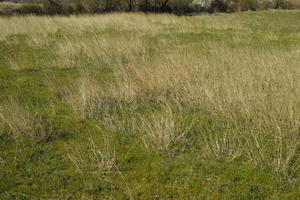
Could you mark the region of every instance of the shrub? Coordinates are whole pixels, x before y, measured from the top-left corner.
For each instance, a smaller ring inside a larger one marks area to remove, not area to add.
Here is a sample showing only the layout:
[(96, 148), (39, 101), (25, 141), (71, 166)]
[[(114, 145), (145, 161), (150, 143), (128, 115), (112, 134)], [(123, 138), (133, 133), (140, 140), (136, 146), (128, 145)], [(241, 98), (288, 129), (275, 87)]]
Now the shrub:
[(70, 14), (75, 12), (75, 9), (71, 6), (73, 5), (69, 3), (62, 0), (46, 0), (45, 4), (44, 2), (44, 7), (46, 14), (52, 15), (59, 14)]
[(199, 11), (197, 12), (204, 11), (210, 9), (212, 4), (213, 0), (193, 0), (190, 6), (194, 11)]
[(42, 6), (35, 4), (25, 4), (23, 5), (19, 8), (15, 10), (16, 13), (21, 14), (34, 14), (39, 15), (44, 14), (44, 10)]
[(22, 5), (20, 4), (13, 3), (11, 2), (0, 2), (0, 15), (8, 15), (13, 14), (15, 10), (19, 8)]
[(232, 6), (234, 3), (233, 1), (227, 0), (194, 0), (191, 5), (194, 9), (196, 11), (200, 12), (202, 11), (215, 12), (219, 11), (224, 12), (232, 11), (233, 10)]
[(296, 4), (291, 1), (285, 0), (193, 0), (193, 1), (190, 5), (191, 8), (195, 11), (199, 12), (203, 11), (216, 12), (225, 12), (244, 11), (250, 10), (265, 9), (288, 9), (297, 8)]
[(38, 15), (43, 14), (55, 15), (56, 14), (63, 14), (65, 15), (77, 13), (99, 13), (117, 11), (124, 11), (163, 12), (171, 12), (177, 14), (188, 14), (194, 12), (227, 12), (242, 11), (262, 9), (287, 9), (300, 8), (300, 4), (298, 0), (45, 0), (42, 5), (40, 4), (26, 4), (6, 2), (2, 2), (0, 5), (0, 15), (23, 14), (33, 13)]
[(190, 5), (192, 2), (192, 0), (171, 0), (169, 4), (169, 8), (171, 9), (173, 13), (180, 14), (191, 13), (193, 10)]
[(228, 5), (230, 11), (240, 11), (257, 10), (258, 8), (258, 2), (255, 0), (236, 0), (232, 1), (227, 1), (227, 5)]

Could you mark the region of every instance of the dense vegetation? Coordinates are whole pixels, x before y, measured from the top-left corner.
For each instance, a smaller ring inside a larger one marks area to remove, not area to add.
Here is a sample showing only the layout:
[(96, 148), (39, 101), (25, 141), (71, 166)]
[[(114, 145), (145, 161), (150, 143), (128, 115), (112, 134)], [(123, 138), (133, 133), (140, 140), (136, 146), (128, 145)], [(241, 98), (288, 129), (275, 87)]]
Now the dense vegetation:
[(142, 11), (143, 12), (167, 12), (181, 15), (184, 14), (190, 14), (202, 12), (228, 12), (241, 11), (254, 10), (277, 9), (287, 9), (300, 8), (300, 0), (10, 0), (6, 0), (2, 4), (0, 0), (0, 15), (26, 14), (49, 15), (63, 15), (89, 13), (100, 13), (117, 11), (130, 12)]
[(164, 14), (111, 14), (88, 16), (53, 17), (39, 16), (0, 17), (0, 199), (204, 199), (268, 199), (295, 200), (300, 199), (300, 123), (299, 83), (300, 67), (300, 11), (266, 11), (181, 17)]

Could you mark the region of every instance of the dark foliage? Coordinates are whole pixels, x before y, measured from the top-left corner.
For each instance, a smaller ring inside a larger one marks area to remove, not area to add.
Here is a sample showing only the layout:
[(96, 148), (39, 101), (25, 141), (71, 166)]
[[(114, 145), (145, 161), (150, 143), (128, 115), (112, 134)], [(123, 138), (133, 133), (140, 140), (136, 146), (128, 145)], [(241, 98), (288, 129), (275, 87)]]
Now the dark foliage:
[[(200, 12), (207, 12), (211, 13), (218, 12), (229, 12), (253, 10), (259, 10), (272, 8), (273, 9), (291, 9), (296, 7), (286, 0), (273, 0), (270, 4), (270, 1), (266, 1), (262, 3), (257, 0), (213, 0), (208, 7), (195, 6), (194, 2), (198, 0), (39, 0), (38, 3), (24, 4), (12, 9), (8, 9), (4, 11), (0, 9), (0, 14), (26, 14), (30, 13), (39, 15), (43, 14), (52, 15), (63, 15), (89, 13), (100, 13), (117, 11), (130, 12), (140, 11), (145, 12), (167, 12), (182, 15)], [(14, 0), (19, 3), (24, 1), (19, 0)]]

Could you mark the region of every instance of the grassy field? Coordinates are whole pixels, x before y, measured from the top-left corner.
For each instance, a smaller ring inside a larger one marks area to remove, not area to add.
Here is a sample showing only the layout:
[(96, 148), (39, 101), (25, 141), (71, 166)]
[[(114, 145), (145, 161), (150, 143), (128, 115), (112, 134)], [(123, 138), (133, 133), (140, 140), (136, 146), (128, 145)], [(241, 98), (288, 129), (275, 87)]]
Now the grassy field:
[(120, 13), (90, 16), (50, 17), (22, 16), (0, 17), (0, 199), (172, 199), (193, 200), (245, 199), (294, 200), (300, 199), (300, 44), (300, 10), (288, 11), (266, 11), (181, 17), (163, 14)]

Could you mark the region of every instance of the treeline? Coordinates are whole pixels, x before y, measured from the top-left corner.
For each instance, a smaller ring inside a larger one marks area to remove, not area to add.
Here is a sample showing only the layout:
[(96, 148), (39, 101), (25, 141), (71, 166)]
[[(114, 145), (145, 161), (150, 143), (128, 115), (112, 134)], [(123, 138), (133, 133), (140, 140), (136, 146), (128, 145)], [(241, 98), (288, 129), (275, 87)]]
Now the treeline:
[(295, 0), (43, 0), (39, 0), (38, 3), (24, 4), (14, 3), (18, 5), (12, 5), (12, 3), (6, 3), (6, 8), (0, 7), (0, 14), (24, 14), (31, 13), (39, 15), (66, 15), (73, 14), (96, 13), (115, 12), (113, 11), (126, 12), (166, 12), (178, 14), (187, 14), (201, 12), (229, 12), (253, 10), (274, 9), (288, 9), (297, 8), (297, 5), (292, 2)]
[(286, 0), (72, 0), (47, 0), (45, 3), (45, 11), (49, 14), (62, 14), (85, 13), (99, 13), (117, 11), (125, 11), (132, 12), (138, 11), (147, 12), (168, 12), (178, 14), (183, 14), (197, 12), (228, 12), (252, 10), (269, 9), (279, 9), (277, 8), (286, 9), (290, 9), (294, 7), (294, 6), (290, 1)]

